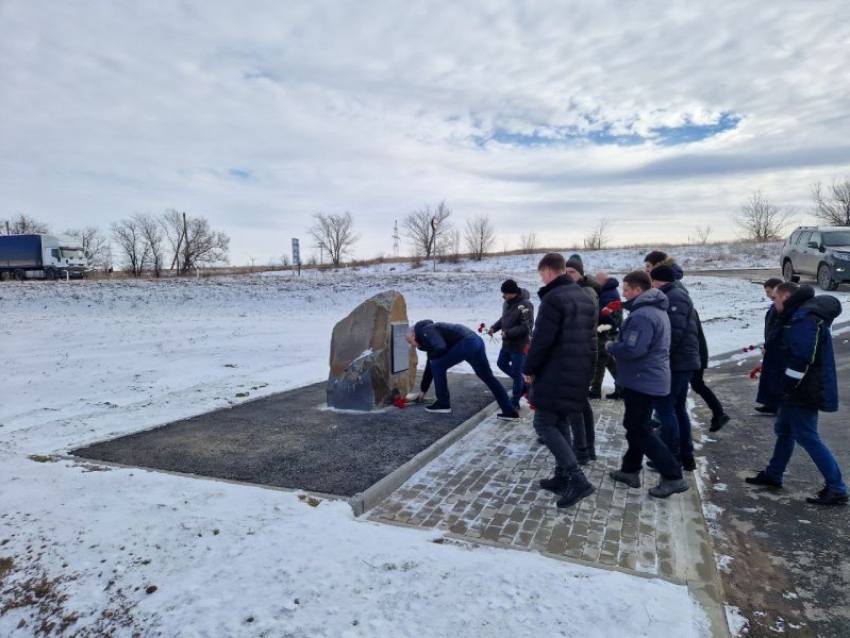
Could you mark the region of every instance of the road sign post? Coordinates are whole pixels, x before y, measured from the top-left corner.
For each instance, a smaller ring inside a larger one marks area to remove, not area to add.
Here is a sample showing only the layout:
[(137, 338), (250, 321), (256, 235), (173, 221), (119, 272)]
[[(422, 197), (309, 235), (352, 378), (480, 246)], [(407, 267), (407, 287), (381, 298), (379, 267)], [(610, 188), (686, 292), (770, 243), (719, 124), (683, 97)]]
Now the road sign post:
[(297, 265), (298, 271), (298, 275), (301, 276), (301, 267), (300, 244), (299, 239), (293, 237), (292, 242), (292, 257), (293, 265)]

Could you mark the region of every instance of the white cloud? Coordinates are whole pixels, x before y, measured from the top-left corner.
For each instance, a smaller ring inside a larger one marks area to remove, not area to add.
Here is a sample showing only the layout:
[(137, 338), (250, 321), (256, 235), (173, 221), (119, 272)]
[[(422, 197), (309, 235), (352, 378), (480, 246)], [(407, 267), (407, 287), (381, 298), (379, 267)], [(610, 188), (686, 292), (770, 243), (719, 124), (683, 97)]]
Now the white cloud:
[[(135, 212), (156, 212), (172, 207), (203, 215), (233, 236), (233, 262), (245, 263), (248, 255), (280, 256), (293, 236), (303, 237), (311, 212), (351, 210), (364, 237), (359, 252), (365, 256), (391, 251), (392, 220), (408, 211), (445, 198), (459, 217), (490, 211), (503, 234), (535, 230), (557, 242), (577, 241), (601, 213), (616, 220), (619, 241), (684, 238), (696, 224), (712, 223), (718, 235), (731, 235), (727, 217), (756, 186), (778, 202), (806, 206), (811, 181), (850, 174), (850, 149), (845, 104), (850, 78), (844, 69), (850, 29), (840, 2), (703, 2), (411, 3), (390, 7), (370, 2), (193, 2), (158, 4), (135, 2), (37, 3), (10, 0), (0, 5), (0, 184), (7, 213), (27, 212), (60, 227), (109, 222)], [(695, 143), (664, 145), (657, 129), (718, 125), (726, 114), (740, 118), (737, 127)], [(600, 145), (584, 135), (647, 136), (649, 142), (634, 146)], [(524, 147), (512, 135), (557, 142)]]

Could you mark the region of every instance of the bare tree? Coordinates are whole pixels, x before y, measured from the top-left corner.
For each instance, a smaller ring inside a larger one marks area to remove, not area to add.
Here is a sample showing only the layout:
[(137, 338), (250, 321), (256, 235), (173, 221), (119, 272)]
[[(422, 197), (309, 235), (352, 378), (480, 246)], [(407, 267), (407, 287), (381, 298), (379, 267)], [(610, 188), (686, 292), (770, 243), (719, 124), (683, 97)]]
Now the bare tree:
[(136, 214), (133, 218), (136, 223), (142, 238), (144, 245), (144, 251), (148, 258), (146, 264), (148, 268), (152, 269), (155, 277), (161, 277), (165, 259), (165, 253), (163, 245), (164, 231), (159, 220), (151, 214)]
[(135, 277), (139, 277), (147, 266), (148, 256), (146, 251), (147, 245), (138, 221), (134, 217), (112, 223), (112, 233), (117, 247), (119, 258), (125, 271)]
[(9, 234), (13, 235), (22, 234), (50, 234), (50, 229), (48, 224), (39, 221), (22, 213), (14, 217), (7, 220), (0, 220), (0, 234)]
[(761, 190), (755, 190), (741, 207), (739, 212), (733, 216), (733, 221), (739, 228), (743, 238), (752, 241), (774, 241), (782, 236), (786, 227), (793, 222), (793, 210), (787, 207), (781, 208), (770, 202), (766, 196), (762, 195)]
[(350, 212), (342, 214), (332, 214), (314, 213), (313, 218), (313, 223), (308, 232), (315, 242), (317, 247), (327, 252), (334, 266), (339, 267), (343, 256), (350, 254), (353, 247), (360, 238), (353, 230), (353, 218)]
[(225, 233), (212, 230), (207, 219), (203, 217), (193, 217), (171, 208), (161, 216), (160, 221), (172, 256), (171, 267), (182, 275), (188, 274), (191, 270), (198, 267), (227, 261), (230, 238)]
[(537, 237), (535, 232), (530, 232), (526, 234), (522, 234), (520, 238), (521, 248), (524, 254), (531, 254), (536, 252), (537, 246)]
[(695, 226), (695, 236), (696, 242), (700, 245), (705, 246), (708, 242), (712, 233), (712, 229), (710, 225), (703, 226)]
[(481, 261), (484, 255), (490, 251), (496, 242), (495, 229), (491, 220), (485, 213), (466, 220), (466, 231), (465, 240), (468, 251), (476, 261)]
[(451, 263), (458, 263), (461, 259), (460, 253), (461, 247), (461, 234), (458, 229), (452, 228), (442, 236), (439, 245), (438, 255), (441, 257), (441, 261), (447, 261)]
[(434, 208), (427, 206), (422, 210), (410, 212), (403, 220), (404, 231), (414, 250), (414, 255), (422, 257), (427, 259), (433, 257), (441, 252), (441, 244), (453, 228), (449, 219), (451, 212), (443, 200)]
[(97, 226), (88, 226), (83, 228), (71, 229), (66, 230), (64, 234), (79, 241), (84, 252), (88, 263), (90, 267), (106, 270), (108, 241), (106, 237)]
[(814, 202), (812, 213), (815, 217), (830, 226), (850, 226), (850, 179), (846, 178), (841, 183), (834, 178), (829, 188), (825, 190), (820, 181), (812, 186), (812, 194)]
[(584, 249), (591, 250), (600, 250), (605, 248), (610, 240), (609, 233), (610, 220), (606, 217), (602, 217), (597, 223), (588, 235), (584, 238), (583, 243)]

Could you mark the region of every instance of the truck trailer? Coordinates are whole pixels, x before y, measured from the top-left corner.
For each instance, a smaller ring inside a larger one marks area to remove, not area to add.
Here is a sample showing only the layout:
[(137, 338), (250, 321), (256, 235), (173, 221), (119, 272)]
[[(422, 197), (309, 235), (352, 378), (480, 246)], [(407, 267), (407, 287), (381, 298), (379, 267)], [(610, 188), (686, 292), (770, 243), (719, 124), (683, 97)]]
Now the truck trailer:
[(85, 253), (80, 242), (69, 237), (43, 234), (28, 234), (26, 235), (10, 235), (0, 236), (0, 280), (48, 279), (53, 280), (66, 277), (79, 278), (85, 277), (88, 270), (88, 265)]

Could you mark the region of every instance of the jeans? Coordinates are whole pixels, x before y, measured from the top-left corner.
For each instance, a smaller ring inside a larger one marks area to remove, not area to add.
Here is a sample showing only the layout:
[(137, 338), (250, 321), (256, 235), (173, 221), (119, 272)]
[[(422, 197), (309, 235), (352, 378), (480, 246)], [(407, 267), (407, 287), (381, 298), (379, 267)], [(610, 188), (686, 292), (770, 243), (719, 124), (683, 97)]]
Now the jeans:
[(518, 353), (510, 352), (503, 348), (500, 351), (497, 363), (498, 368), (513, 380), (512, 389), (512, 399), (513, 403), (519, 403), (523, 393), (524, 383), (522, 373), (522, 366), (525, 358), (525, 354), (521, 352)]
[(796, 405), (780, 404), (774, 428), (776, 439), (773, 455), (765, 471), (766, 476), (780, 483), (797, 443), (805, 449), (823, 476), (827, 487), (842, 494), (847, 494), (847, 487), (842, 478), (840, 470), (831, 452), (821, 440), (817, 431), (818, 413), (816, 409)]
[(718, 417), (724, 413), (722, 405), (713, 392), (706, 384), (704, 380), (704, 370), (699, 370), (694, 372), (691, 378), (690, 385), (691, 389), (703, 399), (711, 411), (714, 418)]
[(486, 355), (485, 345), (480, 336), (473, 334), (464, 338), (447, 351), (445, 355), (430, 360), (437, 402), (446, 405), (450, 405), (451, 400), (446, 376), (448, 369), (462, 362), (468, 362), (475, 373), (488, 387), (504, 413), (513, 413), (514, 409), (503, 385), (495, 378)]
[(684, 456), (693, 456), (693, 445), (690, 421), (686, 406), (688, 389), (692, 375), (692, 371), (673, 371), (671, 375), (671, 393), (664, 397), (656, 397), (655, 406), (662, 425), (662, 437), (670, 452), (677, 458)]
[(641, 469), (644, 455), (652, 461), (662, 478), (669, 480), (677, 480), (683, 477), (681, 467), (667, 447), (653, 431), (650, 425), (650, 420), (657, 398), (623, 387), (622, 392), (625, 410), (623, 425), (626, 431), (627, 450), (622, 459), (621, 470), (630, 473), (638, 473)]
[(570, 470), (579, 466), (571, 441), (571, 435), (569, 421), (569, 415), (556, 413), (538, 408), (535, 410), (533, 423), (536, 432), (553, 455), (555, 459), (557, 467)]

